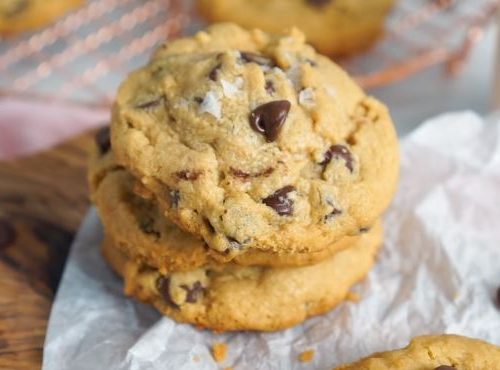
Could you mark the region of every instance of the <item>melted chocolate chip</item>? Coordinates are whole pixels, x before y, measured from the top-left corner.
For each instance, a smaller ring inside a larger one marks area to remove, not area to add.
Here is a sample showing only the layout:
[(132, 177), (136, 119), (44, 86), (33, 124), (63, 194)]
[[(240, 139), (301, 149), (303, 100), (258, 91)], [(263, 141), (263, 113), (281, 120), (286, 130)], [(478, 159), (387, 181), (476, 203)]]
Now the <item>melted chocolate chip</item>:
[(257, 132), (263, 134), (266, 138), (267, 142), (271, 142), (276, 140), (284, 124), (289, 112), (291, 105), (289, 101), (285, 100), (280, 100), (278, 101), (273, 101), (259, 106), (251, 112), (249, 119), (251, 127)]
[(325, 216), (325, 222), (329, 222), (330, 221), (337, 216), (343, 213), (342, 212), (342, 211), (336, 208), (334, 208), (330, 213)]
[(218, 63), (211, 71), (208, 76), (212, 81), (216, 81), (220, 70), (222, 66), (222, 63)]
[(104, 154), (108, 152), (111, 146), (110, 135), (110, 130), (109, 126), (107, 126), (102, 128), (96, 133), (95, 138), (96, 145), (97, 145), (101, 154)]
[(186, 291), (186, 302), (191, 303), (195, 303), (199, 300), (198, 299), (202, 297), (205, 290), (205, 289), (202, 284), (198, 281), (196, 281), (191, 288), (190, 286), (184, 284), (179, 286)]
[(230, 167), (230, 171), (232, 175), (239, 178), (243, 180), (246, 180), (253, 177), (258, 177), (265, 176), (263, 177), (269, 176), (273, 171), (274, 173), (274, 168), (270, 167), (262, 171), (252, 174), (245, 172), (241, 170)]
[(244, 62), (249, 63), (255, 63), (262, 66), (274, 67), (277, 64), (272, 59), (259, 54), (254, 53), (250, 52), (240, 52), (241, 58)]
[(437, 367), (433, 370), (456, 370), (456, 368), (452, 366), (446, 365), (442, 365)]
[(197, 180), (202, 173), (201, 171), (196, 171), (182, 170), (184, 171), (179, 171), (175, 173), (176, 177), (181, 180), (192, 181), (193, 181)]
[(347, 147), (342, 145), (333, 145), (324, 153), (324, 160), (320, 163), (324, 168), (328, 165), (333, 158), (342, 158), (345, 162), (346, 167), (353, 173), (353, 158), (351, 153)]
[(292, 199), (288, 198), (288, 193), (292, 192), (296, 190), (294, 186), (288, 185), (276, 191), (276, 192), (262, 200), (263, 203), (272, 208), (281, 216), (289, 215), (293, 214), (293, 207), (294, 203)]
[(8, 222), (6, 220), (0, 219), (0, 250), (5, 248), (12, 244), (15, 241), (16, 237), (16, 233), (14, 227)]
[(328, 4), (333, 0), (306, 0), (307, 2), (308, 3), (313, 6), (323, 6)]
[(177, 190), (170, 190), (168, 194), (169, 196), (170, 204), (172, 208), (178, 208), (179, 203), (180, 199), (180, 192)]
[(158, 97), (139, 103), (138, 103), (134, 106), (136, 109), (147, 110), (151, 110), (156, 108), (165, 103), (165, 96), (158, 96)]
[(269, 95), (273, 95), (275, 92), (275, 88), (273, 82), (269, 80), (267, 80), (265, 84), (265, 89), (266, 91)]
[(166, 303), (172, 307), (177, 309), (180, 307), (173, 300), (170, 294), (170, 279), (167, 277), (162, 276), (157, 279), (156, 284), (157, 289), (160, 294)]

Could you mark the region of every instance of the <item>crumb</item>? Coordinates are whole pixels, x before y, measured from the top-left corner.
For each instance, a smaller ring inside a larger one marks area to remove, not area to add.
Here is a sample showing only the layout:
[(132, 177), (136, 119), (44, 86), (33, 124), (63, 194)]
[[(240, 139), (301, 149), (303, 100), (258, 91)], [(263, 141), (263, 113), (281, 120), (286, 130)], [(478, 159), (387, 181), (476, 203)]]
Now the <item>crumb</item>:
[(232, 367), (227, 367), (222, 370), (234, 370), (234, 368)]
[(200, 357), (198, 355), (194, 355), (192, 358), (192, 359), (194, 362), (198, 362), (200, 361)]
[(212, 347), (212, 354), (215, 361), (219, 363), (224, 361), (225, 360), (227, 356), (228, 348), (227, 344), (219, 342), (218, 343), (214, 343)]
[(348, 292), (346, 296), (346, 300), (353, 302), (359, 302), (361, 298), (359, 294), (352, 292)]
[(309, 350), (302, 352), (299, 356), (299, 360), (302, 362), (309, 362), (313, 360), (315, 353), (315, 351), (313, 350)]

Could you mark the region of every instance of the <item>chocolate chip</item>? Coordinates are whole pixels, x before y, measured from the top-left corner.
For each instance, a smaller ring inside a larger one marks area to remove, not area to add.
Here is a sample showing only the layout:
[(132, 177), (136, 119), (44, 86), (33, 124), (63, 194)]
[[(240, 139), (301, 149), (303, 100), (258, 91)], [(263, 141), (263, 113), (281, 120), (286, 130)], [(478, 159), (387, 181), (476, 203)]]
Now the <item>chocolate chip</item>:
[(196, 281), (191, 288), (189, 286), (184, 284), (179, 286), (186, 291), (186, 302), (191, 303), (195, 303), (197, 302), (199, 298), (201, 298), (205, 290), (205, 289), (199, 281)]
[(156, 281), (156, 286), (158, 291), (166, 303), (177, 310), (180, 307), (173, 300), (170, 294), (170, 279), (167, 277), (160, 276)]
[(324, 168), (328, 165), (333, 158), (342, 158), (345, 162), (346, 167), (353, 173), (353, 158), (351, 153), (347, 147), (342, 145), (333, 145), (324, 153), (324, 160), (320, 163)]
[(288, 198), (288, 193), (292, 192), (296, 190), (294, 186), (288, 185), (276, 191), (276, 192), (262, 200), (263, 203), (272, 208), (281, 216), (287, 215), (291, 215), (294, 209), (293, 207), (294, 203), (292, 199)]
[(218, 63), (211, 71), (208, 76), (212, 81), (216, 81), (219, 73), (220, 68), (221, 70), (222, 63)]
[(273, 95), (275, 92), (275, 88), (273, 82), (269, 80), (267, 80), (265, 85), (265, 89), (268, 94)]
[(152, 99), (144, 101), (145, 102), (137, 103), (134, 107), (137, 109), (147, 110), (151, 110), (156, 108), (165, 103), (165, 96), (162, 95)]
[(0, 250), (5, 248), (12, 244), (15, 241), (16, 237), (16, 233), (14, 228), (8, 221), (1, 219), (0, 220)]
[(194, 97), (194, 101), (199, 104), (200, 104), (202, 103), (204, 99), (201, 97)]
[(274, 168), (270, 167), (262, 171), (252, 174), (246, 172), (241, 170), (230, 167), (230, 171), (232, 175), (239, 178), (243, 180), (247, 180), (249, 178), (254, 177), (269, 176), (273, 171), (274, 173)]
[(442, 365), (437, 367), (433, 370), (456, 370), (456, 368), (454, 366)]
[(325, 222), (329, 222), (330, 221), (337, 216), (343, 213), (342, 212), (342, 211), (338, 209), (334, 208), (330, 213), (325, 216)]
[(182, 170), (184, 171), (179, 171), (175, 173), (176, 177), (181, 180), (192, 181), (193, 181), (197, 180), (202, 173), (201, 171), (196, 171)]
[(332, 1), (333, 0), (306, 0), (307, 2), (308, 3), (313, 6), (322, 6), (326, 5)]
[(180, 197), (180, 192), (177, 190), (170, 190), (168, 194), (169, 194), (169, 198), (171, 207), (174, 208), (178, 208)]
[(96, 133), (95, 138), (96, 145), (97, 145), (101, 154), (104, 154), (108, 152), (111, 146), (110, 135), (110, 128), (111, 127), (107, 126), (102, 128)]
[(266, 138), (267, 142), (271, 142), (276, 140), (288, 115), (291, 105), (289, 101), (285, 100), (281, 100), (277, 101), (273, 101), (259, 106), (251, 112), (249, 119), (251, 127), (257, 132), (263, 134)]
[(255, 63), (262, 66), (274, 67), (276, 65), (275, 61), (270, 58), (267, 57), (262, 55), (250, 52), (240, 52), (241, 57), (244, 62), (249, 63)]
[(359, 229), (359, 233), (362, 234), (366, 233), (370, 231), (370, 227), (363, 227)]

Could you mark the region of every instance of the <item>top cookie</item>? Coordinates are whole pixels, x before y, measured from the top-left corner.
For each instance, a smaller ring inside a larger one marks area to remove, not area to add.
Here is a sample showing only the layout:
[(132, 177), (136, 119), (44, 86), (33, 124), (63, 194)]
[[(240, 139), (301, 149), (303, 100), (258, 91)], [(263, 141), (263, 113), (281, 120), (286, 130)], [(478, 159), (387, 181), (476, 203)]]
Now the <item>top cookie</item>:
[(321, 52), (328, 55), (341, 55), (350, 54), (366, 48), (372, 44), (379, 36), (383, 29), (385, 17), (396, 0), (244, 0), (198, 0), (198, 6), (202, 15), (212, 21), (225, 21), (234, 22), (249, 28), (259, 28), (269, 32), (280, 32), (287, 27), (296, 26), (304, 32), (308, 40)]
[(487, 370), (500, 369), (500, 347), (488, 343), (480, 340), (454, 335), (437, 335), (435, 336), (423, 336), (413, 339), (407, 347), (399, 350), (388, 352), (374, 354), (354, 364), (341, 366), (335, 370), (452, 370)]
[(156, 198), (168, 218), (190, 233), (202, 236), (211, 249), (234, 256), (252, 247), (261, 250), (304, 252), (317, 251), (346, 235), (355, 235), (362, 229), (373, 224), (390, 202), (395, 190), (398, 174), (398, 149), (395, 131), (386, 107), (364, 93), (343, 70), (305, 44), (301, 32), (293, 31), (288, 35), (272, 36), (256, 30), (250, 32), (231, 24), (218, 24), (192, 37), (166, 44), (157, 51), (148, 65), (132, 73), (120, 87), (113, 113), (111, 132), (112, 145), (117, 161), (131, 171)]

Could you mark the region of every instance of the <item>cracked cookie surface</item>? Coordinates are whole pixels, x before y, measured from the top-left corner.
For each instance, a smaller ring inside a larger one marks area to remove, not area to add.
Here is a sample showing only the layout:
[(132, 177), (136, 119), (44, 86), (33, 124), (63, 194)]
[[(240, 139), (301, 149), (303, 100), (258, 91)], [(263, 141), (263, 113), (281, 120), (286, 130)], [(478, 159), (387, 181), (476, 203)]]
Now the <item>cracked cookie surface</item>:
[(53, 21), (67, 12), (82, 5), (84, 0), (0, 0), (0, 35), (7, 35), (24, 31), (37, 29)]
[(302, 34), (295, 30), (286, 35), (272, 36), (257, 30), (247, 31), (233, 24), (218, 24), (191, 37), (171, 42), (159, 48), (148, 65), (132, 73), (120, 87), (114, 108), (111, 129), (111, 140), (117, 162), (125, 167), (141, 182), (142, 194), (151, 194), (165, 212), (165, 216), (189, 233), (202, 237), (211, 249), (232, 258), (253, 249), (275, 252), (306, 253), (319, 251), (347, 235), (357, 235), (360, 229), (372, 225), (388, 205), (395, 191), (399, 165), (396, 133), (386, 107), (364, 93), (343, 70), (305, 44)]
[(231, 264), (207, 266), (189, 271), (166, 274), (162, 274), (156, 269), (136, 261), (129, 259), (116, 248), (109, 239), (103, 242), (103, 254), (110, 264), (124, 279), (126, 294), (153, 305), (161, 312), (177, 321), (194, 324), (200, 327), (221, 331), (248, 330), (275, 331), (292, 326), (311, 316), (321, 314), (333, 308), (345, 299), (353, 285), (364, 278), (372, 266), (382, 238), (381, 229), (374, 229), (364, 235), (352, 246), (317, 264), (311, 266), (287, 268), (255, 267), (244, 267)]
[(234, 22), (248, 28), (259, 28), (269, 32), (281, 32), (285, 28), (295, 26), (301, 29), (306, 35), (308, 40), (321, 52), (328, 55), (346, 55), (367, 48), (378, 38), (383, 29), (385, 17), (396, 0), (241, 0), (198, 0), (198, 6), (202, 14), (211, 21), (225, 21)]
[(407, 347), (399, 350), (377, 353), (350, 365), (341, 366), (335, 370), (459, 370), (485, 370), (500, 369), (500, 347), (494, 345), (481, 340), (455, 335), (448, 335), (423, 336), (414, 338)]
[[(106, 233), (115, 246), (132, 259), (140, 260), (164, 273), (190, 270), (210, 264), (229, 262), (230, 257), (206, 248), (204, 242), (181, 230), (163, 216), (156, 203), (150, 199), (146, 199), (134, 193), (136, 181), (124, 168), (117, 165), (109, 146), (109, 137), (106, 129), (102, 129), (96, 137), (97, 145), (92, 152), (89, 167), (89, 185), (92, 199), (97, 207)], [(355, 243), (360, 236), (345, 237), (317, 253), (287, 254), (251, 250), (232, 259), (233, 264), (244, 265), (278, 266), (283, 267), (307, 265), (318, 262)], [(381, 228), (378, 220), (374, 228)]]

